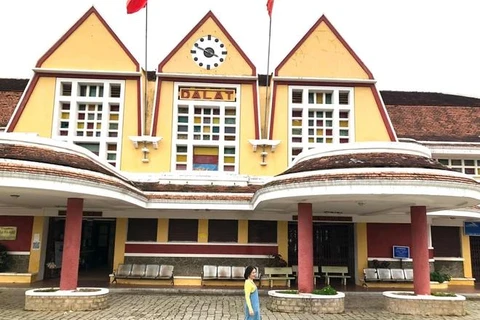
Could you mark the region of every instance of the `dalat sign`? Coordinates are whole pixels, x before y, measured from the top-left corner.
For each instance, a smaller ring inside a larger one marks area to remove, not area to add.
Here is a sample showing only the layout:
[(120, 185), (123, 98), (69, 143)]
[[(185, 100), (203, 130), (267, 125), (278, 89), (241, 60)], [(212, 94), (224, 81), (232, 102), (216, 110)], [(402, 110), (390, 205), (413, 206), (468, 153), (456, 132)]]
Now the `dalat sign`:
[(232, 102), (236, 101), (236, 89), (211, 88), (179, 88), (179, 92), (178, 96), (179, 100), (194, 100), (217, 101), (225, 101)]

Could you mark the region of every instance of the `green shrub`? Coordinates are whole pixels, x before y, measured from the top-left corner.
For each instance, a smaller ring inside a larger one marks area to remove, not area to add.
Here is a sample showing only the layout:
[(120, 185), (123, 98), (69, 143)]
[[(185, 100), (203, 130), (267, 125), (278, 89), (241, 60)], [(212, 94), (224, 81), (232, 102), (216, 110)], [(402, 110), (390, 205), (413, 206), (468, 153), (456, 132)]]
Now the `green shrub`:
[(5, 245), (0, 244), (0, 272), (7, 270), (8, 266), (8, 258), (7, 249)]
[(329, 286), (325, 286), (324, 288), (320, 289), (315, 289), (312, 293), (312, 294), (321, 295), (336, 295), (337, 293), (337, 292), (333, 287)]
[(430, 281), (435, 281), (439, 283), (442, 283), (446, 281), (450, 281), (451, 280), (451, 276), (447, 274), (438, 272), (439, 271), (435, 271), (430, 273)]

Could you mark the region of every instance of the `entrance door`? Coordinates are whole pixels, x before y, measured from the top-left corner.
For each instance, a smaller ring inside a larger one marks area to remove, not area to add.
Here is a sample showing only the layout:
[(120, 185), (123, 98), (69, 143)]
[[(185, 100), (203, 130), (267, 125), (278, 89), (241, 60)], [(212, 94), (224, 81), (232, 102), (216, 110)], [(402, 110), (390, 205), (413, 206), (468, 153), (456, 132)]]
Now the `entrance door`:
[[(354, 268), (354, 239), (353, 224), (327, 223), (320, 223), (314, 222), (313, 227), (313, 257), (314, 265), (320, 266), (347, 266), (352, 276)], [(298, 265), (298, 239), (297, 235), (298, 231), (297, 222), (289, 222), (289, 265)]]
[[(80, 278), (86, 274), (91, 275), (96, 274), (103, 277), (111, 271), (113, 267), (114, 244), (115, 230), (115, 219), (100, 219), (84, 218), (82, 221), (82, 231), (79, 264)], [(50, 218), (46, 257), (47, 268), (45, 270), (45, 279), (58, 277), (62, 264), (63, 246), (65, 223), (65, 217)]]
[(471, 253), (472, 269), (473, 277), (477, 280), (475, 280), (477, 283), (480, 282), (480, 236), (470, 236), (470, 247)]

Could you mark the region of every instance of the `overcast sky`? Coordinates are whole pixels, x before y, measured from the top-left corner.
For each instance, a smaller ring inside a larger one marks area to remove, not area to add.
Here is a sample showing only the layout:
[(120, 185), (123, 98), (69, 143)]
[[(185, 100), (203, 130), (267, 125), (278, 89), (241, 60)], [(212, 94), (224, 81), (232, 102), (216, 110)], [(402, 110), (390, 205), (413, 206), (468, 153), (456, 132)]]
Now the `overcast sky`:
[[(480, 98), (480, 0), (275, 0), (273, 12), (270, 72), (274, 69), (323, 13), (372, 72), (381, 90), (429, 91), (458, 94)], [(126, 15), (125, 0), (2, 0), (0, 12), (1, 47), (0, 78), (30, 78), (37, 60), (93, 5), (100, 13), (141, 64), (145, 65), (145, 10), (130, 15)], [(148, 70), (154, 70), (158, 64), (199, 21), (208, 11), (212, 11), (257, 67), (259, 73), (267, 73), (268, 24), (269, 19), (266, 9), (266, 0), (149, 0), (148, 19)]]

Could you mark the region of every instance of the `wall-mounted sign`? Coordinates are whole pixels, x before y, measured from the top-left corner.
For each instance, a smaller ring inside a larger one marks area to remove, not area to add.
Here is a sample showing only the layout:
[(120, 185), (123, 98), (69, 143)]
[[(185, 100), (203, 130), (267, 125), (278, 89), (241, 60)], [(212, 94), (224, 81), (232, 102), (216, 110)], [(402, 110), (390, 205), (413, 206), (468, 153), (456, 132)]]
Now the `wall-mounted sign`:
[(472, 236), (480, 236), (480, 222), (473, 222), (465, 221), (464, 224), (464, 229), (465, 235)]
[(400, 259), (409, 259), (410, 257), (410, 248), (407, 246), (393, 246), (393, 258)]
[(232, 102), (236, 101), (236, 89), (212, 88), (190, 88), (180, 87), (178, 95), (179, 100), (194, 100), (217, 101), (225, 101)]
[(0, 240), (16, 240), (17, 232), (17, 227), (0, 227)]

